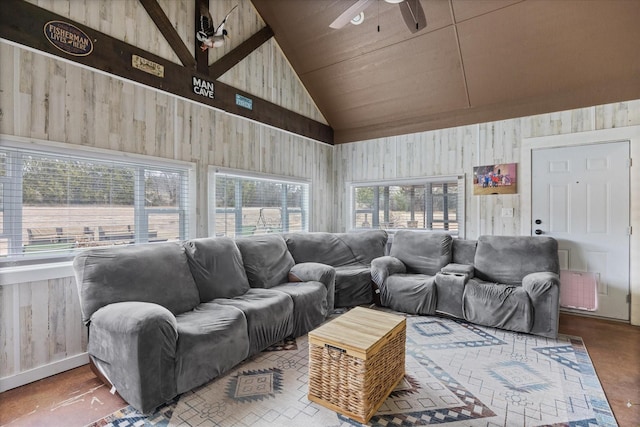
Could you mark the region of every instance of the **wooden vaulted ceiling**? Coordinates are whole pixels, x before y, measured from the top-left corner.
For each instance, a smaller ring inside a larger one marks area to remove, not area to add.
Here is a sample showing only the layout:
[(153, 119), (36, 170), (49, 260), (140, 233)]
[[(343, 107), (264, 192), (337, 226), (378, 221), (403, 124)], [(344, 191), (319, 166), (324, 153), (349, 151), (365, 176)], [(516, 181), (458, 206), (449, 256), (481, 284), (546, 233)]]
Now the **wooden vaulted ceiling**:
[(335, 143), (363, 140), (481, 122), (497, 120), (640, 98), (640, 0), (419, 0), (425, 12), (428, 24), (426, 29), (413, 34), (405, 26), (398, 6), (379, 0), (365, 10), (365, 22), (358, 26), (349, 24), (340, 30), (330, 29), (329, 24), (357, 0), (251, 0), (257, 11), (274, 33), (278, 43), (333, 130)]

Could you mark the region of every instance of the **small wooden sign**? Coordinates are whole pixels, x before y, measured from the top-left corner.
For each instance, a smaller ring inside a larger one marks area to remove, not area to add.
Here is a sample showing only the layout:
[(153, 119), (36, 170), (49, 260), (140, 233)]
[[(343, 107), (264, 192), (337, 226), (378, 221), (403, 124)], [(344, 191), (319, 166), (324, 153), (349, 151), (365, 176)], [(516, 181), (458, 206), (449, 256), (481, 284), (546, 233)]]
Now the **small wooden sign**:
[(149, 74), (151, 74), (164, 79), (164, 66), (153, 61), (144, 58), (134, 54), (132, 57), (132, 67), (140, 70)]
[(93, 50), (93, 42), (83, 31), (72, 24), (65, 22), (56, 20), (47, 22), (44, 26), (44, 35), (51, 44), (60, 50), (74, 56), (88, 56)]

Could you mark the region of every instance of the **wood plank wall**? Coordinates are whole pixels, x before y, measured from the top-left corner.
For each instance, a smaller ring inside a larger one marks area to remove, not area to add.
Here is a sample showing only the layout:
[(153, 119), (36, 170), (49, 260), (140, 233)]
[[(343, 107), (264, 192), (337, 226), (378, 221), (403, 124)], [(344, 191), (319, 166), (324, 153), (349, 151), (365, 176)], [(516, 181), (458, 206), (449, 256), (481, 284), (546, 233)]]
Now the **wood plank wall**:
[[(618, 127), (640, 125), (640, 100), (631, 101), (547, 114), (386, 138), (336, 145), (334, 150), (335, 180), (335, 231), (345, 231), (350, 227), (347, 215), (347, 187), (350, 182), (383, 180), (427, 176), (466, 174), (465, 215), (466, 237), (472, 239), (484, 234), (503, 235), (520, 235), (522, 228), (519, 217), (520, 195), (473, 196), (472, 170), (474, 166), (502, 163), (520, 163), (522, 138), (557, 135)], [(501, 217), (502, 208), (514, 208), (514, 218)], [(637, 207), (640, 195), (632, 195)]]
[(1, 377), (8, 377), (14, 374), (35, 369), (47, 364), (81, 354), (86, 351), (87, 332), (81, 321), (81, 315), (76, 286), (73, 277), (36, 281), (0, 287), (0, 347), (0, 367)]

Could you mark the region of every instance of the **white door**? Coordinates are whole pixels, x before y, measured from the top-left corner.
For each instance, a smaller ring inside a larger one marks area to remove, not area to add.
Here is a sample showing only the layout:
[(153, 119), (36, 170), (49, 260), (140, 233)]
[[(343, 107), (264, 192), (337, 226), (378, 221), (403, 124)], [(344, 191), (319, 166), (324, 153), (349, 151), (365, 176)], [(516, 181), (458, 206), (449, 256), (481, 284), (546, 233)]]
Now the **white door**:
[(590, 277), (595, 277), (597, 286), (597, 309), (591, 314), (622, 320), (629, 320), (630, 266), (630, 196), (629, 192), (630, 154), (629, 141), (536, 150), (532, 150), (532, 233), (547, 235), (558, 239), (561, 270), (593, 273)]

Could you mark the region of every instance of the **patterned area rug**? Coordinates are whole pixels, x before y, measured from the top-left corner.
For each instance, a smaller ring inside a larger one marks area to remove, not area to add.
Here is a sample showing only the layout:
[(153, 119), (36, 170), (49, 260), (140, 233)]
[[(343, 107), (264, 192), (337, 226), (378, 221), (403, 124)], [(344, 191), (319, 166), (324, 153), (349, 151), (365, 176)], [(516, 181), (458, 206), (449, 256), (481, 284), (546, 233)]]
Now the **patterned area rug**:
[[(555, 340), (472, 325), (465, 322), (436, 317), (409, 316), (407, 321), (406, 376), (370, 421), (371, 426), (406, 426), (421, 425), (462, 426), (617, 426), (581, 338), (563, 336)], [(281, 344), (250, 359), (231, 372), (199, 388), (180, 396), (151, 415), (145, 416), (128, 407), (96, 422), (92, 426), (122, 427), (127, 426), (193, 427), (198, 426), (305, 426), (361, 426), (361, 424), (307, 400), (308, 342), (305, 336)]]

